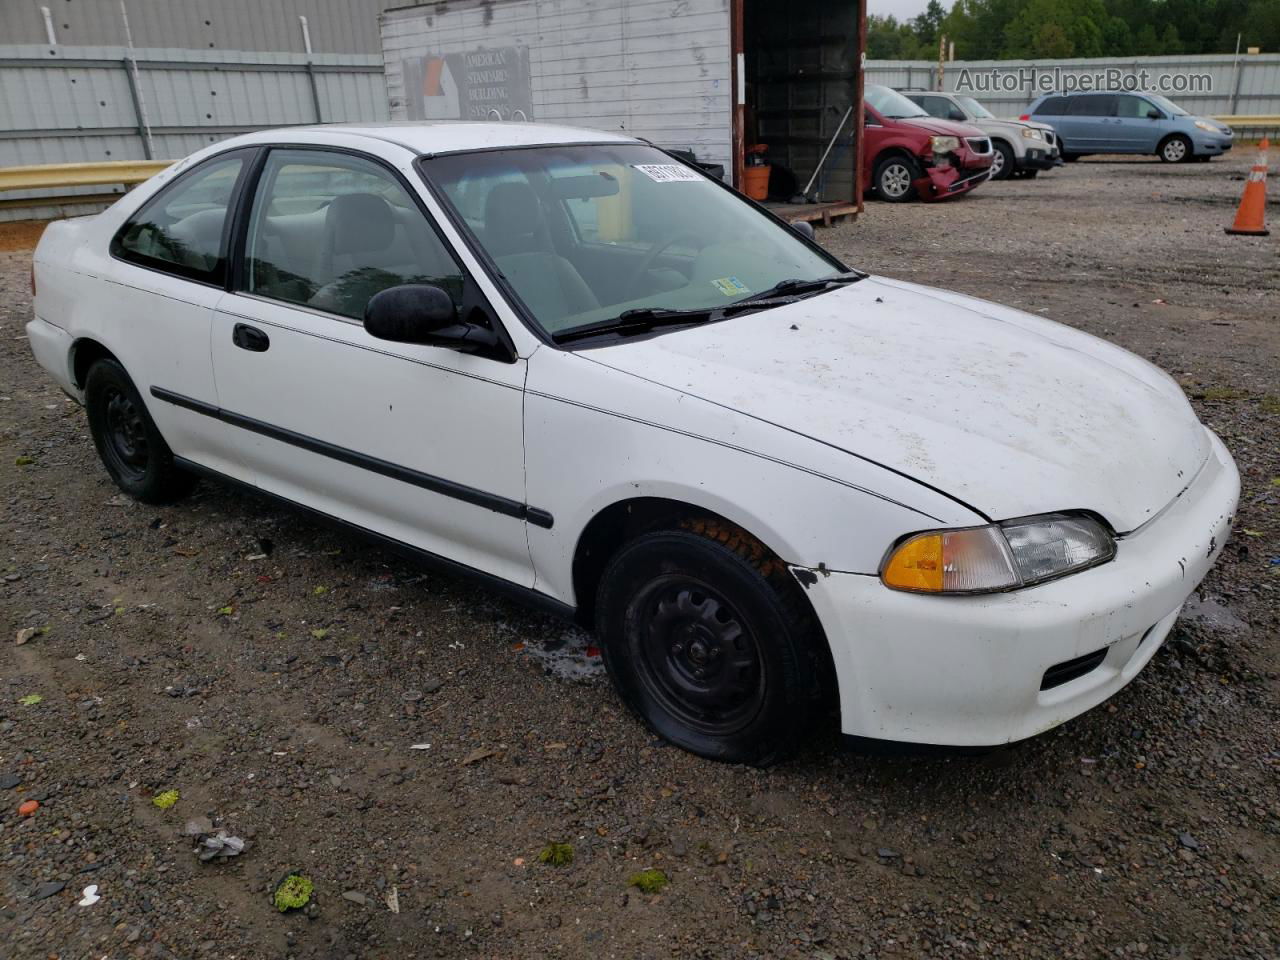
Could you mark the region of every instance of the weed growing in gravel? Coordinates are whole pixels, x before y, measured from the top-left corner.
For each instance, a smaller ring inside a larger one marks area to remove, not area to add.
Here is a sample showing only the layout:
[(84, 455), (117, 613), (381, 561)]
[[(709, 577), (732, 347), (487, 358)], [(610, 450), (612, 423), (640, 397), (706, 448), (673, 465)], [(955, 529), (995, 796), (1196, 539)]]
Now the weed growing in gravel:
[(635, 887), (645, 894), (654, 894), (659, 893), (669, 884), (669, 879), (663, 871), (656, 869), (647, 869), (631, 875), (627, 885)]
[(538, 856), (538, 862), (555, 866), (563, 866), (571, 864), (574, 859), (574, 849), (572, 845), (567, 843), (550, 843), (542, 849)]
[(173, 807), (178, 801), (180, 797), (179, 791), (171, 789), (162, 792), (154, 797), (152, 801), (155, 806), (163, 810)]
[(299, 874), (288, 874), (276, 889), (273, 900), (275, 906), (282, 913), (305, 906), (309, 902), (313, 889), (313, 882), (308, 878)]

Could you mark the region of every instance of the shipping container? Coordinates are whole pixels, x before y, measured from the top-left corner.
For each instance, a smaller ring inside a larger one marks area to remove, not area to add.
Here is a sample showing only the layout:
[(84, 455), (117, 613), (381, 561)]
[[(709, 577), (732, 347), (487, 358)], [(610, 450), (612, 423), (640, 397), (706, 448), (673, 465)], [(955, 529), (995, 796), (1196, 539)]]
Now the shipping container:
[[(785, 4), (756, 0), (443, 0), (388, 10), (379, 18), (391, 117), (409, 120), (454, 119), (552, 122), (623, 132), (671, 150), (686, 151), (740, 190), (768, 181), (768, 205), (785, 218), (826, 221), (858, 211), (861, 195), (862, 63), (865, 40), (865, 0), (792, 0)], [(793, 202), (806, 192), (820, 202)]]

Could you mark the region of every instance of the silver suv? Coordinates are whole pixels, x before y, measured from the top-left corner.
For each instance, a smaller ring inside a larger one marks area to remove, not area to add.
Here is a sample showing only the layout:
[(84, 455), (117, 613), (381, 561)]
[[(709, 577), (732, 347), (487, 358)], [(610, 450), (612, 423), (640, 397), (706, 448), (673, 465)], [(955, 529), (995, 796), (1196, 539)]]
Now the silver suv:
[(991, 138), (994, 152), (990, 179), (999, 180), (1015, 176), (1034, 177), (1040, 172), (1061, 164), (1059, 141), (1053, 127), (1041, 122), (998, 119), (972, 97), (948, 92), (903, 91), (904, 95), (934, 117), (966, 123), (980, 129)]

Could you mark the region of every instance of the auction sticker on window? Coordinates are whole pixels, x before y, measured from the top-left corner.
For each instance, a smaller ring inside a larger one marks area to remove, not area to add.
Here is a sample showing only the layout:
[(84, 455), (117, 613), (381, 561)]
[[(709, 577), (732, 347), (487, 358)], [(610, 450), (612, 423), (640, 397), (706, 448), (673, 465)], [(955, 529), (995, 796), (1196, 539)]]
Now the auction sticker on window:
[(633, 166), (652, 180), (659, 183), (680, 182), (698, 182), (704, 179), (701, 175), (689, 168), (679, 164), (638, 164)]
[(711, 282), (717, 289), (721, 293), (726, 296), (740, 295), (750, 293), (749, 289), (740, 279), (735, 276), (731, 276), (712, 280)]

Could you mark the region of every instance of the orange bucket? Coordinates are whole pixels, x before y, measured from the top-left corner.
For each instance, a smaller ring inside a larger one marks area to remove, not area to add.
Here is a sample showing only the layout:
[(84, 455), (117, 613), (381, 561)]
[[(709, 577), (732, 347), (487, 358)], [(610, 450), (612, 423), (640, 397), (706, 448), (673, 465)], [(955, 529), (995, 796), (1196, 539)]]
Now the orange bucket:
[(748, 198), (758, 201), (767, 200), (771, 167), (767, 165), (755, 165), (743, 167), (744, 179), (744, 193)]

